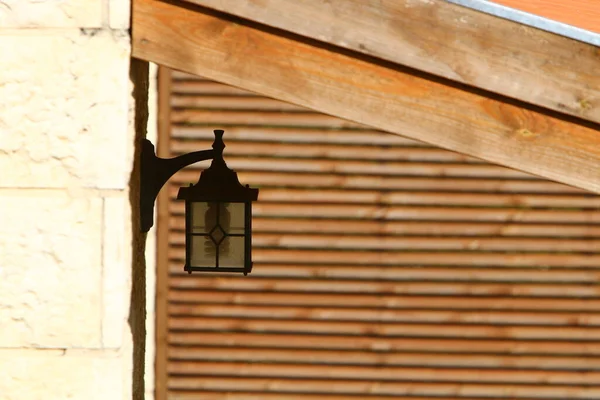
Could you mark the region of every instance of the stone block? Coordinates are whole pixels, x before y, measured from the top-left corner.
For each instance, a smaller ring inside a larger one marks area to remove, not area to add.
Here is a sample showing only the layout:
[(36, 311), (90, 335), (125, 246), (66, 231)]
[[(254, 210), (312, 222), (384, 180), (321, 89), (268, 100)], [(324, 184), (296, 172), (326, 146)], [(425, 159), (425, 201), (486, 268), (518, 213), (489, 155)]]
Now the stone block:
[(127, 320), (129, 313), (131, 274), (131, 242), (130, 238), (131, 222), (129, 199), (126, 192), (120, 197), (108, 197), (104, 199), (104, 220), (102, 268), (103, 304), (102, 329), (102, 345), (106, 348), (120, 348), (123, 343), (123, 334), (127, 327)]
[(71, 28), (75, 27), (92, 28), (98, 28), (102, 26), (103, 8), (103, 0), (47, 0), (43, 1), (37, 0), (0, 0), (0, 27), (7, 28)]
[(103, 354), (99, 352), (88, 353), (67, 351), (5, 350), (0, 350), (0, 400), (61, 400), (65, 399), (76, 400), (131, 400), (130, 379), (127, 375), (127, 363), (130, 358), (119, 354)]
[(101, 336), (101, 254), (102, 198), (70, 197), (65, 193), (51, 190), (1, 190), (0, 195), (0, 286), (1, 299), (0, 310), (0, 347), (99, 347)]
[(109, 24), (110, 28), (115, 29), (128, 29), (130, 26), (131, 5), (129, 0), (108, 0), (109, 14)]
[(3, 36), (0, 45), (2, 57), (2, 72), (0, 76), (0, 171), (5, 171), (0, 182), (1, 187), (53, 188), (66, 187), (84, 187), (118, 189), (126, 189), (132, 164), (133, 141), (128, 119), (128, 102), (130, 97), (129, 72), (130, 42), (126, 32), (102, 30), (45, 32), (41, 30), (25, 30), (19, 34)]

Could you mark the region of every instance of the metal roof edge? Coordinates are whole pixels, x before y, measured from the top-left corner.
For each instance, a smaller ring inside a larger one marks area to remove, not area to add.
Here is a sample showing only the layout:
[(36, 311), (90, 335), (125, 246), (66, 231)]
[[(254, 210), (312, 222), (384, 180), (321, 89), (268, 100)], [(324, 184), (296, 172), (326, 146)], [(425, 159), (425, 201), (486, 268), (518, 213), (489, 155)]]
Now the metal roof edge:
[(456, 4), (489, 14), (530, 26), (587, 43), (600, 47), (600, 34), (549, 19), (485, 0), (444, 0), (450, 3)]

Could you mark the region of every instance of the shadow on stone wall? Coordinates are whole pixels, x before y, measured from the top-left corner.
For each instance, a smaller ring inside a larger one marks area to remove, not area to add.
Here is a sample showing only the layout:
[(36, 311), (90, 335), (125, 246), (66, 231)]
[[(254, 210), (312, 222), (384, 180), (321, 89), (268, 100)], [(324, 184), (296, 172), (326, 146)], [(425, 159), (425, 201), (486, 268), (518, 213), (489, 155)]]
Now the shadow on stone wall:
[(132, 226), (132, 282), (130, 304), (130, 311), (128, 319), (132, 334), (133, 342), (132, 400), (144, 400), (145, 347), (146, 329), (145, 325), (146, 313), (146, 263), (144, 255), (147, 233), (141, 233), (139, 213), (139, 180), (141, 143), (147, 132), (148, 109), (149, 66), (147, 62), (131, 58), (130, 77), (133, 87), (132, 94), (134, 101), (134, 125), (135, 129), (134, 148), (134, 160), (130, 180), (130, 197)]

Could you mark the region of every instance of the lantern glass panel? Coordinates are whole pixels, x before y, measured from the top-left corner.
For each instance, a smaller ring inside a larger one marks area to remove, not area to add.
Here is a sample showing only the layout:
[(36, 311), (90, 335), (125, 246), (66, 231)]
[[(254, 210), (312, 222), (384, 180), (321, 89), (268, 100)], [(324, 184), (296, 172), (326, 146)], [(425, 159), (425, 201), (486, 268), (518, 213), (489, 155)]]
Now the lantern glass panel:
[(189, 262), (191, 267), (207, 267), (214, 268), (216, 260), (216, 246), (207, 234), (206, 236), (190, 236), (187, 240), (191, 240), (190, 245), (190, 249)]
[(246, 204), (242, 202), (192, 202), (188, 203), (189, 216), (188, 223), (189, 258), (188, 262), (190, 267), (200, 267), (217, 268), (221, 267), (238, 268), (244, 268), (247, 255), (246, 243)]
[(191, 214), (191, 225), (190, 229), (191, 233), (208, 233), (214, 226), (217, 220), (209, 221), (211, 225), (207, 227), (207, 221), (205, 220), (205, 216), (207, 212), (209, 207), (209, 203), (205, 202), (191, 202), (190, 212)]
[(226, 204), (225, 208), (227, 209), (229, 216), (229, 230), (226, 229), (227, 232), (231, 234), (245, 234), (245, 225), (246, 221), (245, 214), (245, 203), (240, 203), (236, 202), (234, 203), (224, 203)]
[(233, 236), (231, 237), (227, 237), (221, 244), (219, 248), (219, 267), (233, 267), (242, 268), (244, 267), (245, 253), (245, 238), (242, 236)]

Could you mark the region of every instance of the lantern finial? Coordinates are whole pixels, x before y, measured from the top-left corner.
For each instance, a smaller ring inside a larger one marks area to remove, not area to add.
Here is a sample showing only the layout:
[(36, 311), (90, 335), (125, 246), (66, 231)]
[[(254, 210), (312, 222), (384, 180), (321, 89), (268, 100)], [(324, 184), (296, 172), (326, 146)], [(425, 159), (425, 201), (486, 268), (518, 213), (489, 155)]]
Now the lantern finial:
[(223, 139), (224, 130), (213, 130), (215, 137), (212, 147), (214, 151), (214, 155), (213, 162), (224, 163), (223, 155), (223, 151), (225, 147), (225, 145)]

